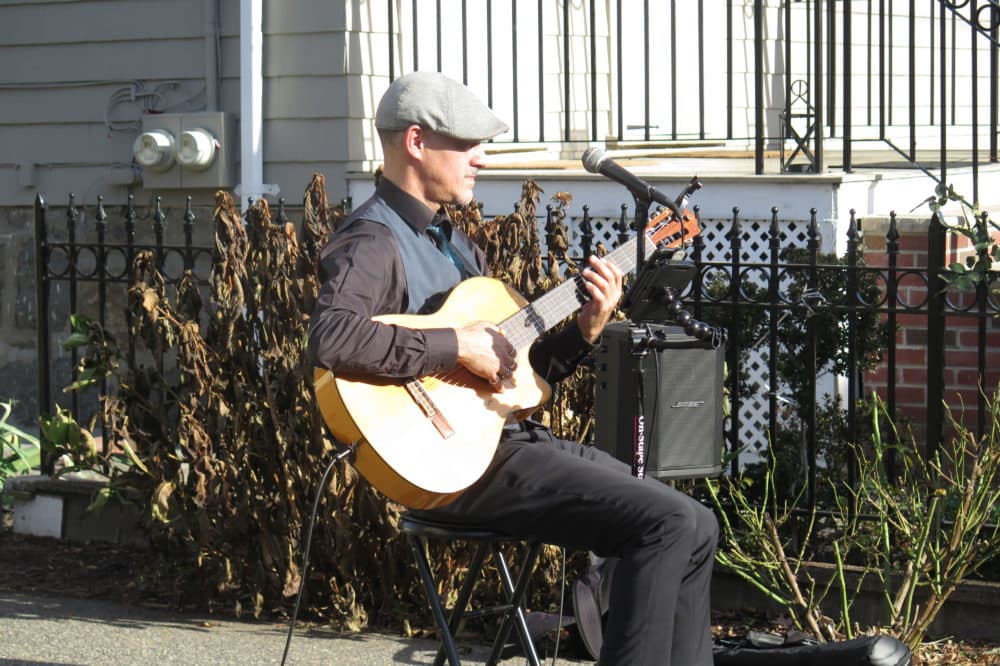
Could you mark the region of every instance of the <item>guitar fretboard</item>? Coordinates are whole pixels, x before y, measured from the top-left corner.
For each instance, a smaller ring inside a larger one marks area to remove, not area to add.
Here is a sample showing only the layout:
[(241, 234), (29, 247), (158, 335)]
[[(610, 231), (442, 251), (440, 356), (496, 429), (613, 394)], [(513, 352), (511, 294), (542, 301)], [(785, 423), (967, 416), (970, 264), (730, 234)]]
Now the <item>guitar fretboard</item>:
[[(499, 328), (516, 349), (520, 349), (532, 343), (536, 338), (556, 325), (578, 309), (590, 299), (583, 285), (583, 278), (578, 274), (572, 279), (559, 285), (499, 324)], [(604, 259), (611, 262), (624, 273), (632, 272), (636, 263), (636, 238), (632, 238), (607, 254)], [(647, 256), (656, 249), (656, 244), (645, 235)]]

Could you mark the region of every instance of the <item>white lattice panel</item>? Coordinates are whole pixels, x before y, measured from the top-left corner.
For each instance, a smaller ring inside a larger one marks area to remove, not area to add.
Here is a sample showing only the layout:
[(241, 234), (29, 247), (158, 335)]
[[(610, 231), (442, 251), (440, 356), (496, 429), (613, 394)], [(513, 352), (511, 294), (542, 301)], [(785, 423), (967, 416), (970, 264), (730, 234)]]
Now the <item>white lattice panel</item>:
[[(769, 400), (767, 394), (769, 383), (769, 355), (766, 341), (745, 355), (742, 370), (746, 374), (749, 391), (741, 396), (739, 440), (738, 445), (743, 448), (740, 459), (742, 463), (753, 462), (760, 459), (760, 454), (768, 445)], [(768, 263), (770, 259), (769, 219), (749, 219), (740, 221), (741, 237), (741, 264)], [(731, 219), (703, 219), (701, 237), (703, 241), (702, 260), (709, 263), (729, 263), (732, 259), (732, 244), (729, 237), (732, 224)], [(781, 248), (805, 248), (808, 240), (808, 220), (779, 220), (781, 235)], [(594, 248), (600, 243), (609, 248), (617, 243), (620, 218), (591, 218)], [(579, 217), (569, 221), (568, 235), (574, 255), (582, 253)], [(766, 288), (766, 275), (758, 271), (749, 271), (743, 275), (743, 281), (752, 281)], [(540, 235), (544, 244), (544, 217), (540, 222)], [(742, 344), (747, 347), (757, 342), (744, 340)]]
[[(744, 449), (740, 459), (742, 463), (754, 462), (760, 459), (760, 453), (769, 446), (769, 401), (767, 393), (770, 385), (769, 366), (769, 349), (765, 338), (760, 345), (748, 351), (744, 356), (742, 371), (746, 374), (749, 390), (741, 396), (739, 439), (738, 445)], [(770, 220), (751, 219), (740, 221), (741, 239), (741, 264), (756, 263), (768, 264), (770, 260)], [(705, 242), (701, 260), (706, 262), (731, 262), (732, 256), (730, 233), (732, 225), (731, 220), (702, 220), (702, 236)], [(808, 240), (808, 220), (779, 220), (780, 248), (805, 248)], [(757, 283), (761, 287), (767, 288), (766, 274), (758, 271), (748, 271), (743, 276), (743, 280)], [(742, 344), (745, 348), (753, 345), (759, 341), (743, 340)]]

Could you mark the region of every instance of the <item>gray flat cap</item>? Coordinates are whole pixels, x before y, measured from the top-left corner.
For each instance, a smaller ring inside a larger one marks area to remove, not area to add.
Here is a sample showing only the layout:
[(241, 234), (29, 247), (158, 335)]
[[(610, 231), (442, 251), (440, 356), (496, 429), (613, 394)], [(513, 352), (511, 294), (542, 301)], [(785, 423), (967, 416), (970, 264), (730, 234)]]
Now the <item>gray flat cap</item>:
[(492, 138), (508, 130), (508, 126), (502, 121), (466, 86), (438, 72), (412, 72), (393, 81), (380, 101), (376, 113), (375, 122), (376, 128), (387, 130), (402, 130), (414, 124), (444, 135), (462, 140), (483, 141)]

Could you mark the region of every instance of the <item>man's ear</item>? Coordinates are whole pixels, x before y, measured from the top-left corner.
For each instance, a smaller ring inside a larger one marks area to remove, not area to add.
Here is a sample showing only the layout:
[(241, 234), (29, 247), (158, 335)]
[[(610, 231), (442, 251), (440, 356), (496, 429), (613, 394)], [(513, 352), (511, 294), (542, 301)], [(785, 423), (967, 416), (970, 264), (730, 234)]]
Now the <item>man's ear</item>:
[(412, 159), (418, 160), (422, 158), (425, 147), (426, 134), (421, 126), (415, 125), (410, 125), (404, 132), (402, 144), (405, 151)]

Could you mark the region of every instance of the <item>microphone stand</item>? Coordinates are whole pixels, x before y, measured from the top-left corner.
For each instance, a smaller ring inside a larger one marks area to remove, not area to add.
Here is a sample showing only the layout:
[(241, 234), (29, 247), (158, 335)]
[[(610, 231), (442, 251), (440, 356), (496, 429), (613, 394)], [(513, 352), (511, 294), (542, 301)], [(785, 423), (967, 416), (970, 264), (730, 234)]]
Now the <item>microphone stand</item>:
[[(635, 390), (632, 453), (631, 461), (632, 475), (638, 478), (644, 478), (646, 463), (646, 432), (644, 399), (645, 391), (645, 371), (643, 361), (650, 349), (663, 349), (666, 343), (655, 339), (653, 335), (634, 324), (629, 330), (630, 354)], [(635, 276), (629, 295), (635, 295), (636, 304), (641, 298), (639, 277), (645, 266), (645, 228), (649, 219), (649, 210), (652, 199), (648, 192), (644, 195), (640, 190), (631, 190), (635, 203), (634, 227), (636, 231), (636, 253)], [(690, 315), (684, 311), (685, 324), (692, 323), (696, 335), (701, 339), (702, 335), (709, 333), (708, 327), (700, 322), (692, 322)], [(694, 191), (702, 186), (695, 176), (678, 201), (685, 202)], [(671, 206), (677, 215), (681, 215), (679, 205)], [(681, 306), (680, 302), (676, 301), (674, 311), (679, 311)]]
[[(636, 262), (634, 275), (638, 278), (639, 275), (644, 266), (645, 260), (645, 228), (649, 220), (649, 212), (651, 200), (640, 195), (639, 193), (632, 191), (635, 204), (635, 212), (633, 225), (636, 232)], [(633, 284), (637, 284), (637, 280)]]
[[(638, 478), (644, 478), (646, 461), (644, 396), (645, 390), (645, 372), (642, 359), (646, 356), (648, 347), (640, 337), (640, 330), (634, 327), (630, 329), (630, 350), (635, 390), (635, 409), (633, 417), (632, 468), (632, 475)], [(635, 205), (634, 227), (636, 231), (636, 262), (632, 290), (638, 289), (639, 277), (645, 263), (645, 228), (649, 218), (650, 199), (642, 196), (637, 191), (632, 191)]]
[(640, 327), (633, 324), (629, 330), (630, 353), (632, 362), (635, 391), (633, 422), (633, 434), (631, 464), (632, 476), (644, 479), (646, 463), (646, 444), (644, 399), (645, 391), (645, 370), (643, 366), (643, 359), (647, 353), (646, 336)]
[[(632, 362), (635, 387), (635, 406), (633, 426), (632, 461), (632, 475), (638, 478), (644, 478), (646, 464), (644, 395), (645, 391), (645, 371), (643, 365), (643, 360), (651, 346), (651, 336), (643, 333), (641, 327), (633, 326), (630, 330), (630, 354)], [(653, 199), (654, 189), (648, 185), (646, 190), (629, 188), (635, 203), (634, 227), (636, 231), (636, 250), (635, 277), (630, 293), (637, 290), (640, 284), (639, 275), (645, 266), (645, 228), (649, 220), (649, 209)], [(696, 175), (677, 202), (669, 202), (669, 207), (679, 218), (682, 214), (681, 208), (691, 194), (702, 186)]]

